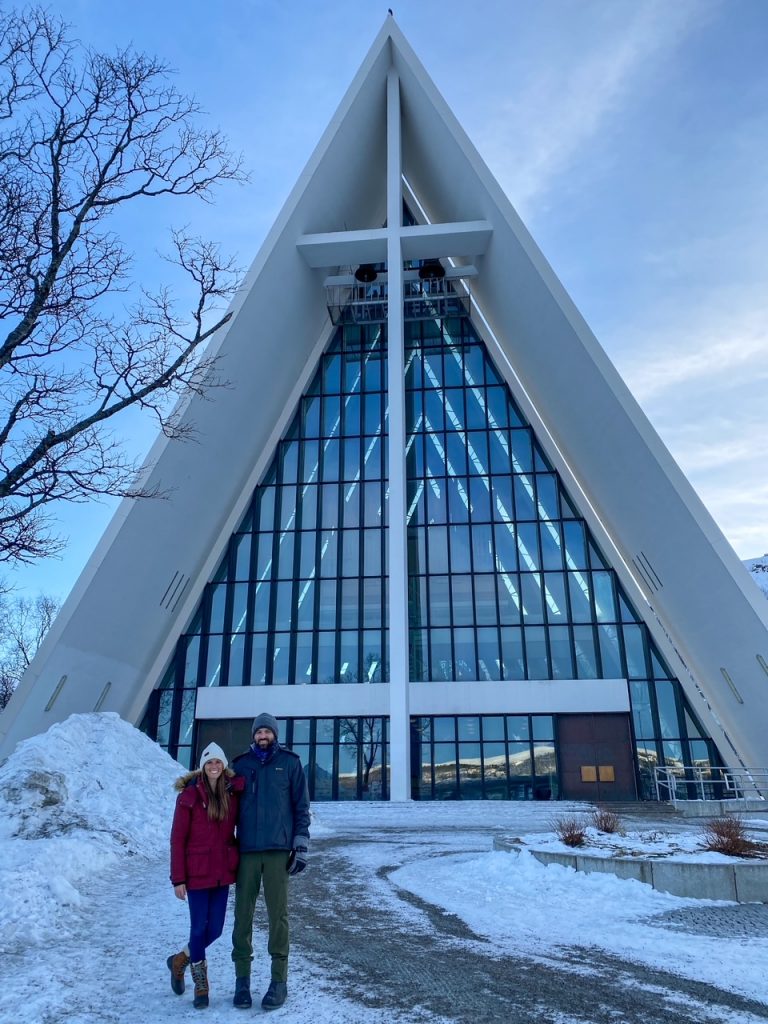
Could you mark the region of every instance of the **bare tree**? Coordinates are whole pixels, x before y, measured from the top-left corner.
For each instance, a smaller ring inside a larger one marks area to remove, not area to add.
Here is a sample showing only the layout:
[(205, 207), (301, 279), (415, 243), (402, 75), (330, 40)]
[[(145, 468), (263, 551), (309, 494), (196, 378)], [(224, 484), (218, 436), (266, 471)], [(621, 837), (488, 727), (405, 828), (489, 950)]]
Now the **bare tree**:
[(359, 749), (361, 754), (363, 774), (362, 781), (362, 788), (364, 793), (368, 793), (372, 770), (377, 766), (382, 742), (381, 719), (373, 717), (364, 717), (360, 718), (343, 718), (340, 722), (340, 740)]
[(170, 259), (194, 294), (190, 313), (178, 314), (170, 291), (130, 278), (131, 255), (107, 221), (127, 205), (162, 197), (196, 196), (208, 200), (214, 185), (225, 180), (244, 180), (239, 159), (232, 156), (221, 133), (199, 127), (199, 106), (172, 87), (169, 69), (157, 60), (128, 49), (109, 54), (90, 51), (72, 39), (67, 26), (42, 8), (0, 13), (0, 562), (30, 562), (54, 553), (62, 544), (52, 531), (52, 502), (86, 500), (94, 495), (147, 495), (136, 482), (136, 467), (107, 428), (113, 417), (131, 407), (149, 410), (169, 437), (182, 434), (170, 411), (176, 396), (200, 392), (213, 381), (212, 361), (200, 352), (206, 341), (226, 322), (219, 305), (233, 292), (236, 270), (214, 245), (174, 232)]
[(5, 707), (45, 636), (59, 610), (59, 603), (49, 595), (39, 594), (35, 599), (20, 597), (0, 597), (0, 709)]

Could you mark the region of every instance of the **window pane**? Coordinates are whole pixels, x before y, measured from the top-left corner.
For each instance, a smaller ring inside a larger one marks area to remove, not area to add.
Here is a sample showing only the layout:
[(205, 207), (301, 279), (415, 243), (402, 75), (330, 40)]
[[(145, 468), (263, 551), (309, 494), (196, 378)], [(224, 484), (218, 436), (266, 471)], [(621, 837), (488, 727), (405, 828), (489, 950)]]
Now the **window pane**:
[(312, 683), (312, 653), (313, 637), (311, 633), (302, 632), (296, 635), (296, 662), (295, 681), (297, 684)]
[(530, 721), (527, 715), (519, 715), (517, 716), (507, 716), (506, 721), (508, 739), (520, 741), (529, 739), (530, 731)]
[(253, 638), (252, 647), (252, 655), (250, 681), (250, 686), (264, 684), (266, 679), (266, 663), (267, 643), (268, 639), (267, 634), (255, 634)]
[(630, 678), (647, 678), (649, 673), (646, 661), (645, 648), (643, 641), (643, 628), (635, 625), (626, 625), (622, 627), (627, 661), (627, 673)]
[(289, 683), (289, 674), (290, 634), (286, 633), (276, 633), (274, 636), (274, 651), (272, 669), (272, 685), (285, 685)]
[(497, 578), (497, 590), (499, 605), (499, 620), (501, 624), (514, 624), (520, 622), (522, 613), (522, 603), (519, 590), (519, 580), (517, 576), (504, 573), (500, 573)]
[(572, 618), (574, 622), (592, 622), (592, 616), (588, 575), (580, 572), (568, 572), (568, 579)]
[(612, 574), (605, 572), (593, 572), (592, 577), (594, 591), (596, 616), (598, 621), (613, 622), (618, 620), (613, 588)]
[(361, 489), (360, 484), (356, 482), (352, 482), (344, 485), (342, 489), (342, 517), (343, 525), (348, 528), (358, 527), (360, 523), (360, 509)]
[(291, 579), (294, 574), (294, 542), (295, 534), (291, 532), (280, 534), (278, 545), (278, 555), (277, 576), (281, 579)]
[(241, 633), (231, 637), (228, 642), (229, 646), (229, 662), (227, 676), (227, 684), (230, 686), (242, 686), (244, 681), (243, 678), (243, 668), (245, 645), (245, 635)]
[(429, 528), (428, 535), (428, 541), (429, 573), (448, 573), (448, 539), (447, 528), (437, 526)]
[(430, 638), (431, 680), (448, 681), (453, 678), (453, 666), (451, 648), (451, 634), (449, 629), (430, 629)]
[(244, 534), (237, 537), (235, 543), (236, 548), (235, 553), (235, 579), (247, 581), (250, 577), (251, 534)]
[(593, 628), (589, 626), (574, 626), (573, 630), (577, 672), (578, 678), (598, 678), (597, 661)]
[(546, 612), (548, 621), (555, 624), (566, 622), (568, 618), (567, 605), (565, 595), (565, 581), (564, 574), (551, 572), (544, 575)]
[(505, 737), (504, 726), (504, 717), (497, 715), (495, 716), (486, 716), (482, 718), (482, 733), (484, 742), (493, 741), (504, 741)]
[(474, 575), (475, 620), (478, 625), (494, 625), (498, 622), (496, 600), (496, 577), (492, 575)]
[(618, 641), (617, 627), (608, 625), (598, 625), (598, 633), (603, 672), (603, 678), (619, 678), (623, 677)]
[(634, 726), (636, 736), (651, 738), (655, 736), (648, 683), (634, 681), (629, 683)]
[(542, 567), (546, 570), (558, 570), (563, 568), (563, 555), (559, 527), (557, 523), (541, 523), (539, 528), (542, 556)]
[(470, 629), (454, 629), (455, 664), (455, 679), (477, 679), (477, 672), (474, 631)]
[(550, 668), (546, 645), (545, 630), (541, 627), (526, 627), (524, 631), (526, 655), (529, 679), (550, 679)]
[(549, 634), (552, 670), (552, 678), (573, 679), (574, 675), (568, 626), (549, 627)]
[(270, 588), (268, 583), (257, 583), (255, 587), (254, 614), (254, 630), (265, 630), (269, 628), (269, 618)]
[(540, 573), (520, 573), (520, 580), (521, 584), (524, 621), (528, 624), (543, 622), (544, 618), (542, 586)]
[(525, 678), (525, 669), (523, 655), (522, 630), (517, 627), (501, 627), (501, 641), (503, 678), (507, 680)]
[(498, 632), (496, 628), (477, 629), (478, 678), (482, 680), (497, 680), (501, 678), (501, 664)]
[(680, 732), (673, 683), (669, 681), (660, 681), (655, 683), (658, 708), (662, 737), (667, 738), (679, 738)]
[(473, 525), (471, 529), (473, 567), (474, 573), (490, 572), (494, 571), (494, 564), (492, 534), (492, 527), (488, 525)]
[(465, 526), (449, 526), (451, 571), (455, 573), (471, 572), (470, 537), (469, 528)]

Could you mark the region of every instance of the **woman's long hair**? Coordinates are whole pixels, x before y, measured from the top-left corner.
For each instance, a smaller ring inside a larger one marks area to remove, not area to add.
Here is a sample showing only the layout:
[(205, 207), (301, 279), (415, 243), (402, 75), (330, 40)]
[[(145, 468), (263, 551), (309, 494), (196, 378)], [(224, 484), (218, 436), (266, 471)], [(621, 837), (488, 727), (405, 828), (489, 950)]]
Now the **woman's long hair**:
[(210, 820), (223, 821), (229, 816), (229, 802), (228, 781), (225, 769), (219, 776), (213, 788), (210, 781), (204, 769), (202, 773), (209, 796), (207, 813)]

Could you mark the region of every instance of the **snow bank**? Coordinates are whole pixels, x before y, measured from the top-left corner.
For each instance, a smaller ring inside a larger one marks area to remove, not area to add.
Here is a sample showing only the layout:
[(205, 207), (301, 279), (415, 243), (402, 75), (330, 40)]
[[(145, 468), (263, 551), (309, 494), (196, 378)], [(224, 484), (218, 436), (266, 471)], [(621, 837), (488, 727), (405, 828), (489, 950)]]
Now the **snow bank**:
[(81, 886), (128, 856), (157, 857), (166, 851), (174, 801), (173, 781), (185, 770), (146, 736), (113, 713), (78, 714), (19, 744), (12, 755), (0, 766), (0, 933), (7, 939), (22, 938), (29, 944), (43, 943), (54, 932), (71, 927), (73, 909), (81, 906)]

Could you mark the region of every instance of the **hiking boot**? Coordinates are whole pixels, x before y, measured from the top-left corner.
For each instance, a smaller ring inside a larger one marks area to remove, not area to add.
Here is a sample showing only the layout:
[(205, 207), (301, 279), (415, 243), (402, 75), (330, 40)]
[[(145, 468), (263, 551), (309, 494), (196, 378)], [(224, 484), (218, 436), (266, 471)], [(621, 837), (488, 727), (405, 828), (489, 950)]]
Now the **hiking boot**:
[(207, 961), (203, 960), (196, 963), (191, 963), (191, 973), (195, 985), (193, 1005), (196, 1008), (206, 1008), (209, 1004), (209, 990), (207, 974)]
[(185, 982), (184, 977), (186, 968), (190, 962), (189, 957), (185, 949), (176, 954), (169, 956), (166, 962), (171, 974), (171, 987), (173, 992), (178, 995), (182, 995), (185, 990)]
[(270, 983), (269, 987), (262, 1000), (261, 1005), (264, 1010), (268, 1010), (275, 1009), (283, 1005), (287, 997), (287, 983), (283, 981), (277, 981), (273, 979)]
[(252, 1005), (252, 999), (250, 989), (250, 976), (236, 977), (236, 985), (233, 1000), (233, 1006), (240, 1008), (250, 1008)]

